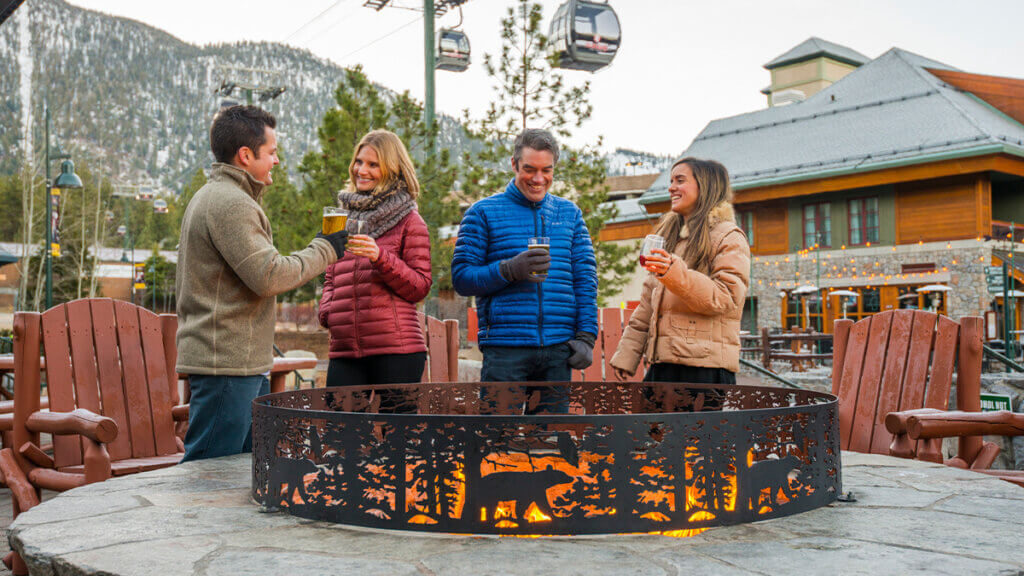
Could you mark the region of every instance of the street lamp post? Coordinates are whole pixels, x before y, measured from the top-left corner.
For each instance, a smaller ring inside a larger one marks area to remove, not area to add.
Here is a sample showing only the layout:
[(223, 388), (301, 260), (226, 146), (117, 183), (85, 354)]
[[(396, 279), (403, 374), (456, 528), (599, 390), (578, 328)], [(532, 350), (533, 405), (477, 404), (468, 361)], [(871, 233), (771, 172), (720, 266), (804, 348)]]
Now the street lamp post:
[[(52, 308), (53, 301), (52, 258), (56, 249), (54, 239), (56, 231), (54, 208), (54, 204), (58, 195), (54, 194), (54, 189), (79, 189), (83, 187), (81, 179), (75, 174), (74, 165), (68, 154), (61, 152), (52, 155), (50, 147), (50, 112), (48, 106), (45, 106), (45, 161), (46, 183), (46, 228), (45, 263), (46, 309)], [(54, 182), (51, 174), (51, 161), (62, 159), (61, 173)]]

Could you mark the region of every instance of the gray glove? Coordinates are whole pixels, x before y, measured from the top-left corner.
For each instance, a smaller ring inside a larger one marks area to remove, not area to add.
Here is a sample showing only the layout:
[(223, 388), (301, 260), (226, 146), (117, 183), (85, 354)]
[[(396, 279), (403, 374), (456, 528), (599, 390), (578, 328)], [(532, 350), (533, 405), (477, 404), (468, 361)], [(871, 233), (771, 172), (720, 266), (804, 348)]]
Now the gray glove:
[(325, 235), (321, 232), (316, 233), (316, 238), (322, 238), (328, 241), (334, 249), (339, 260), (344, 257), (345, 247), (347, 243), (349, 234), (348, 231), (343, 230), (329, 235)]
[(590, 366), (593, 362), (593, 348), (596, 341), (596, 336), (586, 332), (577, 332), (574, 339), (569, 340), (568, 344), (573, 354), (568, 358), (568, 365), (572, 368), (578, 370), (582, 370)]
[(512, 283), (525, 280), (534, 283), (539, 283), (545, 281), (551, 259), (548, 250), (535, 248), (521, 252), (514, 257), (501, 262), (499, 270), (503, 278)]

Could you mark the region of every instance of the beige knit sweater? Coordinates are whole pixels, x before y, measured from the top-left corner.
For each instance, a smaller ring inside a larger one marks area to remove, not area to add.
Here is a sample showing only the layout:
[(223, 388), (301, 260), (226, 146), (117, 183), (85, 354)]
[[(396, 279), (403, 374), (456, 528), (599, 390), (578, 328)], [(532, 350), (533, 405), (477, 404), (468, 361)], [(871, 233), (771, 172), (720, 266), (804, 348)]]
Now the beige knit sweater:
[[(178, 327), (177, 336), (177, 371), (186, 374), (249, 376), (268, 372), (272, 365), (276, 295), (301, 286), (324, 271), (337, 257), (331, 244), (323, 239), (314, 239), (307, 248), (288, 256), (281, 256), (273, 245), (271, 226), (259, 203), (265, 187), (247, 172), (230, 164), (214, 163), (208, 181), (189, 202), (182, 223), (176, 278)], [(310, 221), (310, 236), (316, 233), (319, 222)]]

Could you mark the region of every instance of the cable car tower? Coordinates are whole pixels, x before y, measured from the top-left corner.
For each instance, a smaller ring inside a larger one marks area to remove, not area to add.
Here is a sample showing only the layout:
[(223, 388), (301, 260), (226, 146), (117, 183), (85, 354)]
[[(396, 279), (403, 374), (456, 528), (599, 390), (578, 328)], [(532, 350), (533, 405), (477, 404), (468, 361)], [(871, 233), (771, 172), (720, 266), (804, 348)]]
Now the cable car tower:
[(236, 89), (249, 106), (253, 104), (254, 96), (261, 103), (275, 99), (285, 92), (286, 88), (281, 81), (281, 73), (275, 70), (251, 68), (227, 65), (217, 65), (217, 69), (220, 76), (220, 84), (213, 95), (223, 97), (219, 107), (229, 106), (241, 103), (233, 97)]
[[(442, 29), (441, 34), (435, 35), (434, 19), (443, 15), (453, 8), (459, 8), (469, 0), (423, 0), (422, 7), (401, 3), (397, 0), (365, 0), (364, 5), (379, 11), (386, 7), (400, 8), (424, 12), (425, 95), (424, 102), (424, 113), (426, 126), (429, 131), (434, 126), (435, 108), (435, 69), (462, 71), (469, 65), (469, 43), (465, 33), (452, 29)], [(449, 45), (454, 39), (456, 50), (446, 57), (442, 45), (447, 39)], [(434, 143), (432, 138), (428, 142), (428, 153), (433, 155)], [(464, 59), (461, 51), (461, 45), (465, 48)]]
[(591, 0), (567, 0), (556, 11), (551, 22), (549, 32), (549, 44), (558, 61), (558, 68), (595, 72), (610, 65), (618, 51), (621, 40), (621, 30), (619, 20), (613, 8), (606, 2)]

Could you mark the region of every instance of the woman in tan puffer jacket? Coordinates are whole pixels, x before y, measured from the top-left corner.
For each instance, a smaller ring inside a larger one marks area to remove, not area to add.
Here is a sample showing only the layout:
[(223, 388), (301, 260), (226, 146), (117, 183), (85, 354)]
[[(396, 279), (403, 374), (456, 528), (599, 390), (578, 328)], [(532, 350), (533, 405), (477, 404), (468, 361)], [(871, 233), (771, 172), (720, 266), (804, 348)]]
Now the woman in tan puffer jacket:
[(649, 363), (645, 381), (720, 384), (735, 384), (735, 374), (739, 369), (740, 322), (749, 283), (750, 257), (748, 239), (736, 223), (732, 207), (728, 172), (721, 163), (688, 157), (678, 161), (672, 168), (670, 184), (671, 210), (662, 220), (656, 232), (665, 239), (665, 250), (657, 250), (646, 258), (645, 268), (653, 274), (644, 284), (640, 305), (632, 315), (611, 363), (616, 376), (620, 381), (635, 373), (642, 357)]

